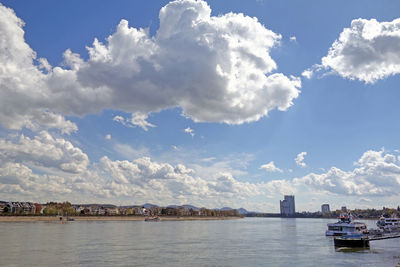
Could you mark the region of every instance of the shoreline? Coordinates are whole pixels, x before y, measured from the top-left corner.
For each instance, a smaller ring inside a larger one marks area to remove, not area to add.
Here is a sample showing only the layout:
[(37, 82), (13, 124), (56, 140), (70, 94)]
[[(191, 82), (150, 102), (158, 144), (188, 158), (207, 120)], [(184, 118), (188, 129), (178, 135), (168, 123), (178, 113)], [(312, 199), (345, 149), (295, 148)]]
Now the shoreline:
[[(142, 221), (150, 217), (142, 216), (69, 216), (76, 221)], [(0, 216), (0, 222), (38, 222), (61, 221), (60, 216)], [(228, 217), (219, 217), (211, 216), (197, 217), (187, 216), (189, 217), (167, 216), (160, 216), (160, 221), (197, 221), (204, 220), (202, 221), (219, 220), (227, 220), (240, 219), (243, 217), (226, 216)], [(65, 215), (62, 221), (67, 221)]]

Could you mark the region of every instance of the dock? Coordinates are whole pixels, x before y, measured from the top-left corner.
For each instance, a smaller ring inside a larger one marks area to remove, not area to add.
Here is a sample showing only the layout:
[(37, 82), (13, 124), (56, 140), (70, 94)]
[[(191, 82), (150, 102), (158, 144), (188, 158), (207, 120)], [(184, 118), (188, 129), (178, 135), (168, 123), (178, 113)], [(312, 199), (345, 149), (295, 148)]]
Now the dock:
[(356, 235), (352, 235), (336, 237), (334, 239), (334, 245), (338, 247), (370, 247), (369, 242), (371, 241), (387, 239), (400, 238), (400, 232), (396, 232), (394, 233), (388, 233), (374, 234)]

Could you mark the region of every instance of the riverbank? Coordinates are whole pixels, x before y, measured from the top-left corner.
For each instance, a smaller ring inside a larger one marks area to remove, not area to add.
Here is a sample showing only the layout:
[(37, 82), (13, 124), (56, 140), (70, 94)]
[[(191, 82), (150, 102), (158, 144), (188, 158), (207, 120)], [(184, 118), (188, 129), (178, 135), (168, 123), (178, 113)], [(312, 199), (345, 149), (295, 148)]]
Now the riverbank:
[[(143, 221), (149, 217), (141, 216), (71, 216), (75, 221)], [(60, 221), (60, 216), (0, 216), (0, 222), (27, 222), (50, 221)], [(190, 216), (184, 217), (170, 216), (163, 216), (158, 218), (162, 221), (188, 221), (211, 220), (226, 220), (239, 219), (242, 217), (230, 216), (223, 217), (211, 216), (192, 217)], [(63, 217), (63, 220), (66, 221), (66, 217)]]

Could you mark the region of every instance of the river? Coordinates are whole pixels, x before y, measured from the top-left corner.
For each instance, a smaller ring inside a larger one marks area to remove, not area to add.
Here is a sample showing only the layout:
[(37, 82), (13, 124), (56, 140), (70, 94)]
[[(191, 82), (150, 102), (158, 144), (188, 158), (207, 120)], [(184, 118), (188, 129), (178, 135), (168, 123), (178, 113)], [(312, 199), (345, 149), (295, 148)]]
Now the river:
[[(354, 250), (337, 250), (333, 245), (333, 239), (324, 235), (327, 223), (336, 220), (317, 219), (250, 218), (233, 220), (209, 221), (167, 221), (155, 222), (133, 221), (77, 221), (64, 223), (58, 222), (0, 222), (0, 266), (395, 266), (400, 260), (400, 239), (372, 241), (370, 249)], [(374, 221), (366, 221), (370, 227), (374, 227)]]

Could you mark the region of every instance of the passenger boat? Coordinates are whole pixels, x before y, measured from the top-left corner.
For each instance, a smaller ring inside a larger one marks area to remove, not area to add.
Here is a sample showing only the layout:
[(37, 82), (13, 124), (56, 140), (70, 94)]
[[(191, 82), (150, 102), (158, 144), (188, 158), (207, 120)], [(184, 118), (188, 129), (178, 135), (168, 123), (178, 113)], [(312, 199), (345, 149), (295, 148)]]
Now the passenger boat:
[(335, 223), (331, 223), (327, 224), (328, 228), (326, 232), (326, 236), (340, 236), (349, 235), (360, 234), (364, 234), (368, 233), (367, 225), (365, 223), (353, 221), (352, 216), (351, 214), (342, 214), (338, 217), (339, 221)]
[(379, 220), (377, 221), (376, 225), (381, 229), (386, 232), (389, 231), (400, 231), (400, 218), (386, 218), (382, 216), (381, 216)]

